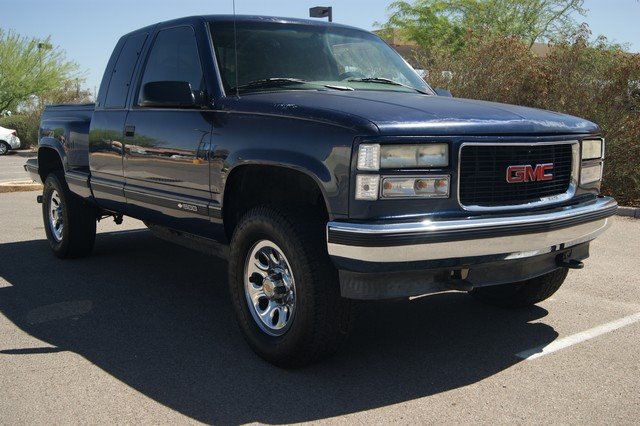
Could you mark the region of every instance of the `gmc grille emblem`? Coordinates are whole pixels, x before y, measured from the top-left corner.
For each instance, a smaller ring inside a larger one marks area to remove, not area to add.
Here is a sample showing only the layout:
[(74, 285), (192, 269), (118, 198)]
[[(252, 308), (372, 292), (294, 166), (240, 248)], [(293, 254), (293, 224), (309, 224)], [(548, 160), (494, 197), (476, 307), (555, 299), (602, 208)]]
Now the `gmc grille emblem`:
[(508, 167), (506, 171), (506, 182), (511, 183), (531, 182), (538, 181), (548, 181), (553, 179), (553, 163), (547, 163), (543, 164), (538, 164), (534, 167), (530, 165), (513, 165)]

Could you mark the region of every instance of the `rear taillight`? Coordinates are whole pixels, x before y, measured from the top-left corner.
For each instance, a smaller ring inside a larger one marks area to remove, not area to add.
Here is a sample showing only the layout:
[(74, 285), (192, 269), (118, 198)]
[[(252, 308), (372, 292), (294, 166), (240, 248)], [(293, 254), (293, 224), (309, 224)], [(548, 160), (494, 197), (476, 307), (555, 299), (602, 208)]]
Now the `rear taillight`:
[(11, 134), (11, 135), (16, 136), (17, 136), (17, 135), (16, 131), (12, 131)]

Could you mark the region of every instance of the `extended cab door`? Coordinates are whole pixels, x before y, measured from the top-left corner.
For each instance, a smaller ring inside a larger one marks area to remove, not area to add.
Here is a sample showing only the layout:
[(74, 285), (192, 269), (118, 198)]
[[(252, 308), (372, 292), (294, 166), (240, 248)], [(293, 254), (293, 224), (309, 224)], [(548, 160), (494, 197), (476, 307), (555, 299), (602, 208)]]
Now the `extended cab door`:
[[(206, 234), (212, 209), (212, 204), (209, 182), (209, 158), (213, 113), (209, 104), (200, 51), (194, 29), (189, 24), (159, 30), (153, 40), (142, 68), (133, 101), (124, 126), (124, 159), (125, 195), (129, 206), (134, 208), (134, 215), (155, 223), (199, 234)], [(186, 88), (193, 102), (162, 103), (164, 97), (176, 99), (171, 87)]]
[(91, 187), (95, 198), (101, 207), (120, 212), (127, 212), (127, 206), (124, 193), (123, 156), (123, 130), (127, 112), (128, 96), (133, 75), (148, 36), (147, 31), (140, 31), (125, 36), (120, 39), (111, 56), (103, 77), (94, 113), (90, 123), (89, 146), (89, 162), (91, 173)]

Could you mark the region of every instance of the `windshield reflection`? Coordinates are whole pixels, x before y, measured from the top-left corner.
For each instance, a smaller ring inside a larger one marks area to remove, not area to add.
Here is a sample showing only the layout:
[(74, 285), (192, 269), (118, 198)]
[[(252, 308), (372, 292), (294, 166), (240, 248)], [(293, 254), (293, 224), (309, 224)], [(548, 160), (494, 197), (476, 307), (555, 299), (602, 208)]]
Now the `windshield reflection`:
[[(377, 90), (421, 92), (431, 94), (431, 90), (415, 71), (390, 47), (375, 35), (364, 31), (336, 26), (307, 25), (294, 23), (237, 21), (234, 38), (234, 22), (211, 22), (211, 34), (223, 85), (226, 92), (250, 92), (268, 90)], [(274, 84), (274, 81), (282, 82), (288, 79), (287, 84)]]

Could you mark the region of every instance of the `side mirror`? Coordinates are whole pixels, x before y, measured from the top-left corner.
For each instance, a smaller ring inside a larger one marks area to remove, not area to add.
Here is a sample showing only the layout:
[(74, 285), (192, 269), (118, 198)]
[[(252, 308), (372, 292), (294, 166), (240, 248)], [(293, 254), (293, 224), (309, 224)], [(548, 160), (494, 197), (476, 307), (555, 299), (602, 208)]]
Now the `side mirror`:
[(140, 106), (147, 107), (182, 108), (193, 108), (197, 106), (194, 95), (188, 82), (180, 81), (157, 81), (144, 84), (140, 101)]
[(440, 88), (436, 88), (434, 89), (437, 95), (438, 96), (449, 97), (453, 97), (452, 93), (447, 89)]

